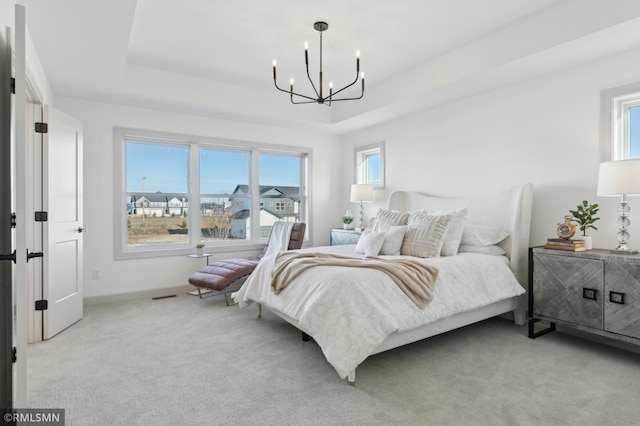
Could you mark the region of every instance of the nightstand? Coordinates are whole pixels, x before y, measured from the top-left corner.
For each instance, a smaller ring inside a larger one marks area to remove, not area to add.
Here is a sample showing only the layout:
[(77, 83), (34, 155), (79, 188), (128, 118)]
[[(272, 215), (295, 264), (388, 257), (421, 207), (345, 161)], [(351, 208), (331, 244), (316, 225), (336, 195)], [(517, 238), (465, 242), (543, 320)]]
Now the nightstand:
[[(580, 252), (553, 250), (536, 247), (530, 249), (529, 316), (529, 337), (534, 338), (554, 330), (556, 323), (568, 327), (633, 344), (640, 345), (640, 255), (614, 254), (605, 250), (597, 249)], [(534, 323), (543, 319), (550, 323), (550, 327), (538, 332), (534, 332)]]
[(362, 233), (359, 229), (352, 229), (348, 230), (340, 228), (332, 228), (330, 238), (330, 245), (336, 245), (357, 244), (358, 241)]

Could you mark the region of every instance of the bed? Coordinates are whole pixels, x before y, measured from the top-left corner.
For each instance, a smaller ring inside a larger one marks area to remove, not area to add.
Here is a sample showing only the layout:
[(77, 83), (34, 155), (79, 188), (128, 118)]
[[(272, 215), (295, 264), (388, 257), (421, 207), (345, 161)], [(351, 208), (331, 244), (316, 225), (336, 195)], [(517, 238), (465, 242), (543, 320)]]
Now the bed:
[[(393, 254), (370, 257), (384, 262), (417, 261), (437, 271), (432, 297), (425, 307), (420, 308), (384, 273), (371, 268), (354, 268), (321, 265), (301, 272), (276, 294), (271, 287), (274, 267), (280, 264), (283, 254), (266, 256), (234, 297), (241, 308), (254, 302), (270, 310), (299, 329), (318, 343), (328, 361), (341, 377), (355, 385), (355, 368), (369, 356), (499, 315), (511, 315), (518, 326), (526, 324), (526, 299), (524, 294), (527, 283), (528, 247), (532, 200), (532, 184), (525, 184), (490, 195), (459, 198), (438, 197), (416, 192), (394, 191), (388, 199), (387, 208), (378, 211), (374, 225), (382, 223), (381, 212), (426, 212), (440, 214), (464, 211), (463, 232), (457, 254), (430, 258)], [(367, 256), (355, 252), (355, 245), (307, 248), (297, 251), (301, 254), (318, 253), (333, 257), (350, 257), (367, 260)], [(498, 240), (474, 245), (477, 238), (483, 239), (486, 230), (505, 234)]]

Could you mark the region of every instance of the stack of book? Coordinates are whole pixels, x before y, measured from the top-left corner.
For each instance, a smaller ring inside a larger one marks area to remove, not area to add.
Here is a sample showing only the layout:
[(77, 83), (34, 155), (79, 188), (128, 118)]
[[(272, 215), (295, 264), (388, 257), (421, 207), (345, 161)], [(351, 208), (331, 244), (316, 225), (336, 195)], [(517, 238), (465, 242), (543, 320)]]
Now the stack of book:
[(576, 252), (585, 251), (584, 240), (578, 240), (555, 238), (550, 238), (544, 246), (545, 249), (563, 250), (568, 251), (572, 251)]

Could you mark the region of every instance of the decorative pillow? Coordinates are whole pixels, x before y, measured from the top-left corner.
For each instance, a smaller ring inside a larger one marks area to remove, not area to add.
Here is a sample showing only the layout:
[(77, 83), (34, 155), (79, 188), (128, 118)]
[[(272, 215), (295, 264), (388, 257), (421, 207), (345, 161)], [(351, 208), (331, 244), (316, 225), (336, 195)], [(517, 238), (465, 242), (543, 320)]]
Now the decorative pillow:
[(449, 224), (441, 252), (441, 256), (455, 256), (458, 252), (458, 247), (460, 246), (466, 221), (467, 211), (467, 207), (456, 210), (448, 211), (424, 211), (434, 216), (449, 215), (452, 217)]
[(384, 234), (384, 241), (380, 253), (382, 255), (399, 255), (400, 251), (407, 228), (407, 225), (390, 226)]
[(499, 243), (509, 236), (508, 233), (494, 226), (484, 225), (466, 224), (462, 236), (461, 244), (464, 245), (485, 246), (494, 245)]
[(499, 256), (507, 254), (504, 249), (498, 245), (481, 246), (467, 245), (459, 245), (459, 253), (465, 252), (486, 254), (490, 255), (494, 255)]
[(371, 256), (377, 256), (380, 252), (384, 241), (385, 233), (383, 232), (374, 232), (370, 229), (366, 229), (360, 237), (356, 246), (355, 252), (365, 254)]
[(373, 221), (372, 229), (376, 232), (385, 231), (391, 226), (406, 225), (409, 217), (409, 213), (382, 209), (379, 209)]
[(437, 216), (424, 212), (412, 212), (408, 222), (408, 226), (401, 248), (401, 254), (406, 255), (420, 257), (439, 257), (443, 245), (448, 223), (452, 220), (450, 215), (441, 215)]

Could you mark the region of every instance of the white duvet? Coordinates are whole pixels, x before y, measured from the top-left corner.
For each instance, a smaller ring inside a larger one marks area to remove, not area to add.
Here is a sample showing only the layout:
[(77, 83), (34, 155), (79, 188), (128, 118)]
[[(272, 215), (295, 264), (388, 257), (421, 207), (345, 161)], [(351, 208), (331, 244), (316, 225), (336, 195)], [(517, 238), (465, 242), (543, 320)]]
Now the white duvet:
[[(462, 312), (467, 311), (525, 293), (511, 271), (506, 257), (471, 253), (462, 253), (456, 256), (426, 259), (420, 260), (439, 269), (433, 300), (423, 309), (419, 309), (383, 272), (366, 268), (319, 266), (305, 271), (277, 295), (271, 290), (270, 284), (275, 255), (265, 256), (235, 296), (241, 308), (255, 301), (273, 311), (279, 312), (298, 322), (301, 328), (312, 336), (340, 377), (344, 378), (373, 352), (392, 332), (405, 331)], [(315, 252), (320, 251), (358, 257), (352, 245), (318, 247), (301, 250)], [(381, 256), (390, 260), (401, 256)]]

